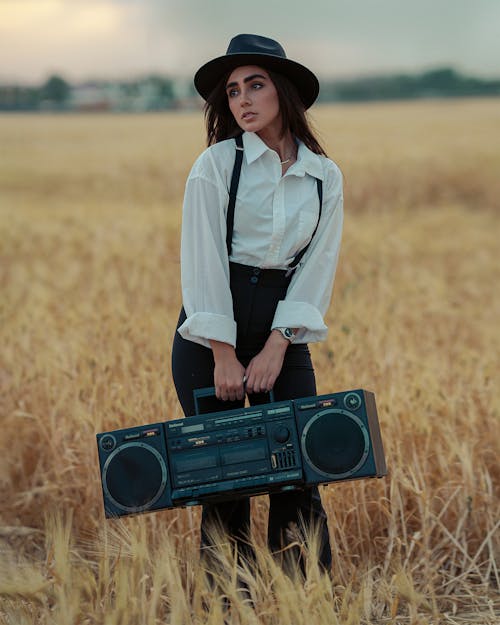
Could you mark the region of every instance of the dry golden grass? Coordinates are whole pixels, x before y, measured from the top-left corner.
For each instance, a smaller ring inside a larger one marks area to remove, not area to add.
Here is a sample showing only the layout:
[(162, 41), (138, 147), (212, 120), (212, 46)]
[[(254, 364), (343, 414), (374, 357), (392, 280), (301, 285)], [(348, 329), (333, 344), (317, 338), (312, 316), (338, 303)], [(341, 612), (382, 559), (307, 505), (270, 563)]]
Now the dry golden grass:
[[(333, 584), (320, 576), (311, 557), (306, 581), (288, 578), (276, 567), (263, 546), (267, 498), (253, 499), (254, 533), (260, 564), (258, 572), (246, 572), (254, 608), (237, 595), (234, 562), (222, 549), (223, 590), (232, 600), (228, 623), (330, 625), (473, 623), (499, 624), (499, 401), (497, 385), (500, 347), (500, 265), (498, 261), (500, 166), (498, 100), (479, 100), (326, 107), (315, 110), (315, 123), (346, 177), (346, 224), (334, 299), (328, 318), (331, 330), (328, 342), (313, 347), (320, 393), (363, 387), (375, 391), (390, 475), (383, 480), (333, 484), (322, 490), (334, 547)], [(170, 345), (180, 304), (178, 250), (182, 190), (191, 162), (204, 143), (200, 115), (161, 115), (141, 116), (0, 116), (1, 303), (0, 570), (0, 622), (10, 625), (87, 625), (220, 624), (224, 619), (221, 604), (207, 586), (198, 562), (199, 509), (165, 511), (114, 522), (104, 521), (94, 436), (99, 431), (181, 417), (170, 375)]]

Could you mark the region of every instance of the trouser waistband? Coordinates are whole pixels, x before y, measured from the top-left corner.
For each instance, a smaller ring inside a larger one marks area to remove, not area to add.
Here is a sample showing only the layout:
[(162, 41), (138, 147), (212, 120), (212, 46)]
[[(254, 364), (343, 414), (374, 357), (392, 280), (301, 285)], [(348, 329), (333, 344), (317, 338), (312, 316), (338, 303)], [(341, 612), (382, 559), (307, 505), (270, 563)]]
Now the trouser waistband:
[(261, 268), (233, 262), (230, 262), (230, 274), (232, 279), (236, 279), (239, 281), (247, 281), (251, 284), (259, 284), (265, 286), (274, 286), (278, 287), (283, 286), (287, 286), (291, 280), (291, 276), (287, 270)]

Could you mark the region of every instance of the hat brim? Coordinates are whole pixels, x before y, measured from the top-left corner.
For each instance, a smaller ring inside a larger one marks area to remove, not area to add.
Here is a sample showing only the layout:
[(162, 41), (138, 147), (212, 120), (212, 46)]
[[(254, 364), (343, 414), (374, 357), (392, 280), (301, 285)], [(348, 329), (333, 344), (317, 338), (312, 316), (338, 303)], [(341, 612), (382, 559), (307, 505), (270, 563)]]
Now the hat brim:
[(244, 53), (235, 53), (222, 56), (212, 60), (203, 65), (195, 74), (194, 83), (199, 94), (206, 100), (222, 78), (232, 70), (243, 65), (257, 65), (282, 74), (289, 78), (295, 86), (306, 110), (315, 102), (319, 92), (319, 82), (315, 75), (306, 67), (292, 60), (268, 54)]

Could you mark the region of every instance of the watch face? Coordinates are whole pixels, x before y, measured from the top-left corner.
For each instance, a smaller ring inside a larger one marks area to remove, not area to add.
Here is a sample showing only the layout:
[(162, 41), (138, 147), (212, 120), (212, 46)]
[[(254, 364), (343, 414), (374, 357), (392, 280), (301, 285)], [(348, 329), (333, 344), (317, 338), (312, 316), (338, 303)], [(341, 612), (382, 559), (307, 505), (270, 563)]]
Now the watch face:
[(285, 328), (284, 330), (284, 334), (287, 339), (293, 338), (294, 334), (291, 328)]

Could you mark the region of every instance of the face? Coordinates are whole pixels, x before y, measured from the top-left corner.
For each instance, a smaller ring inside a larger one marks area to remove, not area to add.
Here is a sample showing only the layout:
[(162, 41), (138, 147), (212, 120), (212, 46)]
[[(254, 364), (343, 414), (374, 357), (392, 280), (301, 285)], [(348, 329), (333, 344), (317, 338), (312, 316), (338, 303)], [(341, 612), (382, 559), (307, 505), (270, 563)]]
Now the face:
[(226, 83), (226, 91), (230, 110), (241, 130), (258, 133), (281, 132), (281, 118), (277, 91), (267, 71), (257, 66), (241, 66), (232, 71)]

